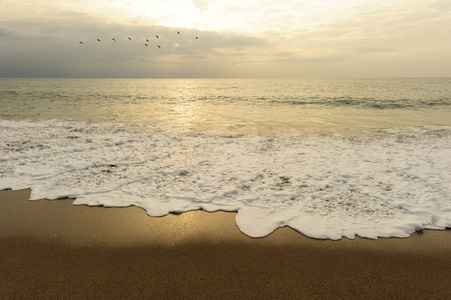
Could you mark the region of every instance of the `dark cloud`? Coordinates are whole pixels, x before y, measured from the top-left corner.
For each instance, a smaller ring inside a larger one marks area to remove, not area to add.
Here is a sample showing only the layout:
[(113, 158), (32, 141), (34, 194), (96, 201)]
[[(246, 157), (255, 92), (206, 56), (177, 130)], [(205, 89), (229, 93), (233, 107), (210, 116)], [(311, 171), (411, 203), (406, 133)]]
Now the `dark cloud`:
[(8, 28), (0, 26), (0, 38), (5, 37), (11, 34), (11, 30)]
[(162, 77), (191, 77), (195, 76), (206, 77), (222, 74), (220, 67), (212, 70), (211, 65), (217, 65), (228, 56), (239, 53), (248, 53), (245, 49), (262, 46), (266, 43), (264, 39), (244, 35), (219, 33), (191, 29), (149, 25), (134, 25), (111, 23), (99, 23), (91, 18), (78, 16), (74, 18), (69, 17), (65, 20), (41, 20), (11, 21), (0, 27), (0, 60), (1, 64), (0, 77)]
[(271, 64), (275, 65), (288, 64), (303, 64), (320, 63), (337, 62), (349, 59), (349, 57), (341, 56), (304, 56), (306, 57), (291, 55), (287, 55), (289, 56), (279, 58), (275, 58), (269, 57), (266, 59), (243, 61), (239, 63), (234, 63), (237, 64)]

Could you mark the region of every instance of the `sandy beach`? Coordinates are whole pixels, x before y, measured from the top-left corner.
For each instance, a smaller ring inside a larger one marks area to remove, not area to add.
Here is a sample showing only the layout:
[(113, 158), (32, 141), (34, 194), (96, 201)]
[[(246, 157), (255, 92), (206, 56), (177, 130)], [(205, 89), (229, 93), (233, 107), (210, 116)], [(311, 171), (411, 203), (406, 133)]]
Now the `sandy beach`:
[(451, 231), (425, 231), (404, 239), (344, 239), (337, 241), (310, 239), (289, 228), (282, 228), (265, 238), (253, 239), (242, 234), (234, 223), (235, 213), (197, 211), (157, 218), (147, 216), (144, 210), (136, 207), (113, 208), (74, 206), (71, 199), (54, 201), (43, 200), (29, 201), (30, 190), (10, 191), (0, 191), (0, 293), (2, 299), (143, 299), (362, 299), (451, 299)]

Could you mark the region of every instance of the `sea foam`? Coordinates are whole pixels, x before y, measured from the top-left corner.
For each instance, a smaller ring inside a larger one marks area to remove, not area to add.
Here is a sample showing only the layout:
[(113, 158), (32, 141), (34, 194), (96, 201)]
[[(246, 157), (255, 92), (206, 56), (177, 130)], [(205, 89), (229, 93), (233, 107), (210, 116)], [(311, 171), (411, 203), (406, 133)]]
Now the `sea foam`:
[(140, 206), (151, 216), (163, 216), (169, 213), (201, 209), (208, 211), (237, 211), (236, 223), (242, 232), (252, 237), (264, 237), (279, 227), (288, 226), (312, 238), (327, 239), (353, 238), (357, 235), (368, 238), (389, 237), (404, 237), (423, 229), (443, 229), (451, 227), (451, 127), (415, 127), (381, 130), (355, 134), (332, 133), (328, 134), (280, 135), (276, 137), (224, 135), (217, 132), (180, 132), (167, 127), (146, 125), (85, 123), (59, 120), (43, 121), (14, 121), (0, 120), (0, 189), (14, 189), (31, 188), (31, 200), (42, 199), (76, 198), (73, 204), (111, 207)]

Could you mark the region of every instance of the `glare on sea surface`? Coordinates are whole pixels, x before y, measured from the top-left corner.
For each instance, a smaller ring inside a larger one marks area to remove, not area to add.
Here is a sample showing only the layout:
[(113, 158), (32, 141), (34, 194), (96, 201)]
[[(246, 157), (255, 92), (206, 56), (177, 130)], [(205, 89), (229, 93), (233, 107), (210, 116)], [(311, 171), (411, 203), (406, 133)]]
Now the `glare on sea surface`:
[(172, 92), (172, 97), (175, 99), (181, 99), (173, 103), (172, 110), (172, 115), (171, 113), (172, 120), (168, 120), (171, 125), (179, 127), (191, 126), (196, 123), (200, 116), (202, 108), (202, 102), (197, 98), (199, 97), (198, 92), (199, 89), (195, 81), (189, 80), (179, 81), (178, 87), (175, 87)]
[(175, 126), (191, 126), (195, 122), (198, 117), (198, 115), (199, 105), (193, 102), (186, 102), (179, 104), (174, 107), (173, 110), (176, 113), (177, 117), (173, 122)]

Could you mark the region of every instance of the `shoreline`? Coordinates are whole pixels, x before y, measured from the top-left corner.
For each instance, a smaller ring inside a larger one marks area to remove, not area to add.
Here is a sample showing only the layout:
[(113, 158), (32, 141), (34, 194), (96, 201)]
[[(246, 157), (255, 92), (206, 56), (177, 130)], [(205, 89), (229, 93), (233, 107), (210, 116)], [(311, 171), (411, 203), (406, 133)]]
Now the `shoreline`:
[(2, 263), (0, 270), (0, 294), (10, 298), (36, 299), (41, 298), (106, 298), (110, 299), (129, 298), (174, 298), (219, 299), (330, 298), (376, 299), (415, 298), (451, 298), (448, 280), (451, 276), (451, 231), (426, 230), (404, 239), (395, 238), (372, 240), (359, 238), (336, 241), (311, 239), (289, 228), (281, 228), (264, 238), (251, 238), (240, 232), (234, 221), (235, 213), (195, 211), (158, 218), (147, 216), (144, 210), (137, 207), (115, 208), (72, 206), (73, 199), (29, 201), (30, 190), (0, 190), (0, 255)]

